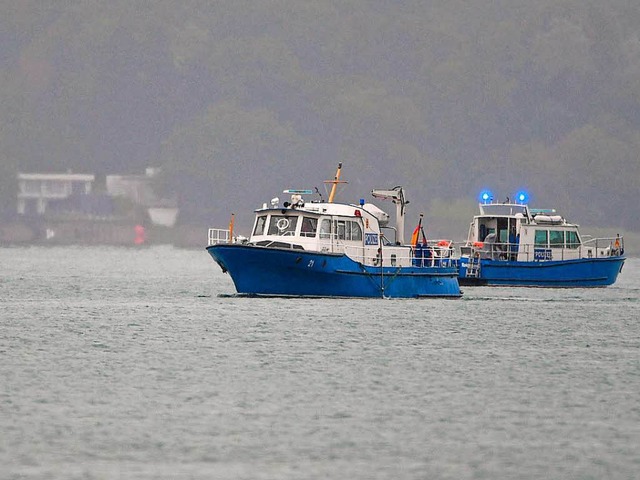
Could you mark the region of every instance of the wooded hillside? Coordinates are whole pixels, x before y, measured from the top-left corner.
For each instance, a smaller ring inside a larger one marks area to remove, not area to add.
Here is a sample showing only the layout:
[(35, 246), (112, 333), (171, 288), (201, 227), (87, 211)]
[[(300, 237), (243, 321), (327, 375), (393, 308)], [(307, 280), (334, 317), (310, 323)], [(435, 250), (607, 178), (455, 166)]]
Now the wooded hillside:
[(446, 230), (449, 218), (462, 238), (481, 189), (490, 187), (501, 200), (526, 187), (534, 207), (556, 207), (569, 218), (581, 224), (640, 231), (638, 204), (640, 169), (640, 2), (581, 0), (424, 1), (420, 0), (253, 0), (213, 1), (193, 0), (45, 2), (3, 0), (0, 19), (0, 193), (5, 209), (13, 209), (16, 171), (72, 171), (103, 174), (143, 172), (146, 166), (163, 166), (161, 188), (179, 195), (182, 223), (225, 224), (231, 211), (243, 215), (286, 188), (312, 188), (333, 175), (338, 161), (345, 162), (344, 177), (350, 181), (341, 198), (355, 203), (372, 189), (402, 185), (407, 189), (412, 214), (426, 213), (438, 230)]

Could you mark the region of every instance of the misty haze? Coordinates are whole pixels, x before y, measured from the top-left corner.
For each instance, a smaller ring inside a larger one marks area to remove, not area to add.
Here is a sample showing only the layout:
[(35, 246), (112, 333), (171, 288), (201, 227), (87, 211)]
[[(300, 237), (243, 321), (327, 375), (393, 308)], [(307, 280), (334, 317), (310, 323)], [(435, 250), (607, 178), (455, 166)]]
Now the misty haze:
[[(248, 229), (253, 217), (251, 211), (286, 188), (314, 188), (332, 175), (338, 162), (344, 162), (348, 185), (341, 193), (343, 201), (356, 202), (375, 188), (403, 185), (410, 200), (409, 221), (424, 212), (428, 236), (464, 239), (471, 215), (475, 212), (478, 192), (489, 187), (500, 201), (523, 188), (529, 191), (533, 207), (554, 208), (581, 225), (627, 234), (640, 231), (637, 197), (640, 180), (640, 4), (619, 0), (599, 2), (545, 0), (492, 2), (422, 1), (326, 1), (132, 2), (62, 2), (4, 1), (0, 18), (0, 193), (4, 223), (19, 221), (17, 173), (72, 173), (95, 176), (91, 193), (104, 194), (108, 176), (144, 175), (149, 168), (157, 173), (149, 183), (156, 197), (179, 207), (177, 225), (203, 233), (209, 226), (226, 224), (234, 211), (240, 229)], [(115, 202), (110, 214), (130, 214), (124, 204)]]
[(640, 201), (640, 0), (0, 0), (0, 480), (211, 480), (542, 480), (627, 480), (640, 478)]

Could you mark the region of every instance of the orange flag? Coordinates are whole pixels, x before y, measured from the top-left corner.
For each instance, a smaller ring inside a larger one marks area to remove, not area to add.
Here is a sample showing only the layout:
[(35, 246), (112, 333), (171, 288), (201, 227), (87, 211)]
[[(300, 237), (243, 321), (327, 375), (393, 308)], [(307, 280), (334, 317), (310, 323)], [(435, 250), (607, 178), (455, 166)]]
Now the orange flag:
[(414, 230), (411, 239), (411, 245), (415, 247), (418, 243), (418, 241), (420, 230), (420, 225), (418, 225)]
[(411, 239), (411, 245), (415, 247), (418, 244), (421, 227), (422, 222), (423, 214), (420, 214), (420, 218), (418, 224), (414, 230)]

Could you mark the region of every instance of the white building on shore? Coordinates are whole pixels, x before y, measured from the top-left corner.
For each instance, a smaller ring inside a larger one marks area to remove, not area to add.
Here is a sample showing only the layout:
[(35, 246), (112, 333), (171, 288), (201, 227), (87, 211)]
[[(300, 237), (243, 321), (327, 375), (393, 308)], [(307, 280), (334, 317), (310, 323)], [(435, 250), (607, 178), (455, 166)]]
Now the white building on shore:
[(20, 215), (43, 215), (47, 210), (49, 202), (63, 200), (78, 194), (90, 194), (95, 180), (95, 175), (89, 174), (61, 173), (18, 173), (18, 187), (17, 210)]
[(156, 195), (153, 186), (154, 177), (158, 174), (158, 170), (153, 168), (147, 168), (144, 175), (106, 175), (106, 188), (109, 195), (114, 196), (119, 196), (127, 198), (136, 204), (146, 208), (150, 219), (153, 224), (166, 227), (173, 227), (176, 222), (179, 211), (175, 198), (161, 198)]

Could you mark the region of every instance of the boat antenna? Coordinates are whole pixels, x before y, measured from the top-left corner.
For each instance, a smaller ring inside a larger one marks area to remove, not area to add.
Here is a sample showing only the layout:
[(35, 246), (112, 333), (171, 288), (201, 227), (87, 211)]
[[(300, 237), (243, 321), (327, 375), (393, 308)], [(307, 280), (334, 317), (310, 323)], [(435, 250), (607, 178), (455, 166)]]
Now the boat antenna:
[(333, 180), (328, 180), (323, 183), (329, 184), (333, 184), (329, 195), (328, 203), (333, 203), (336, 191), (337, 184), (344, 183), (349, 183), (345, 181), (340, 181), (340, 178), (342, 166), (342, 162), (340, 162), (337, 169), (336, 174)]
[(317, 193), (320, 198), (320, 202), (323, 203), (324, 201), (324, 200), (321, 193), (320, 192), (318, 188), (319, 187), (313, 187), (315, 188), (315, 192)]

